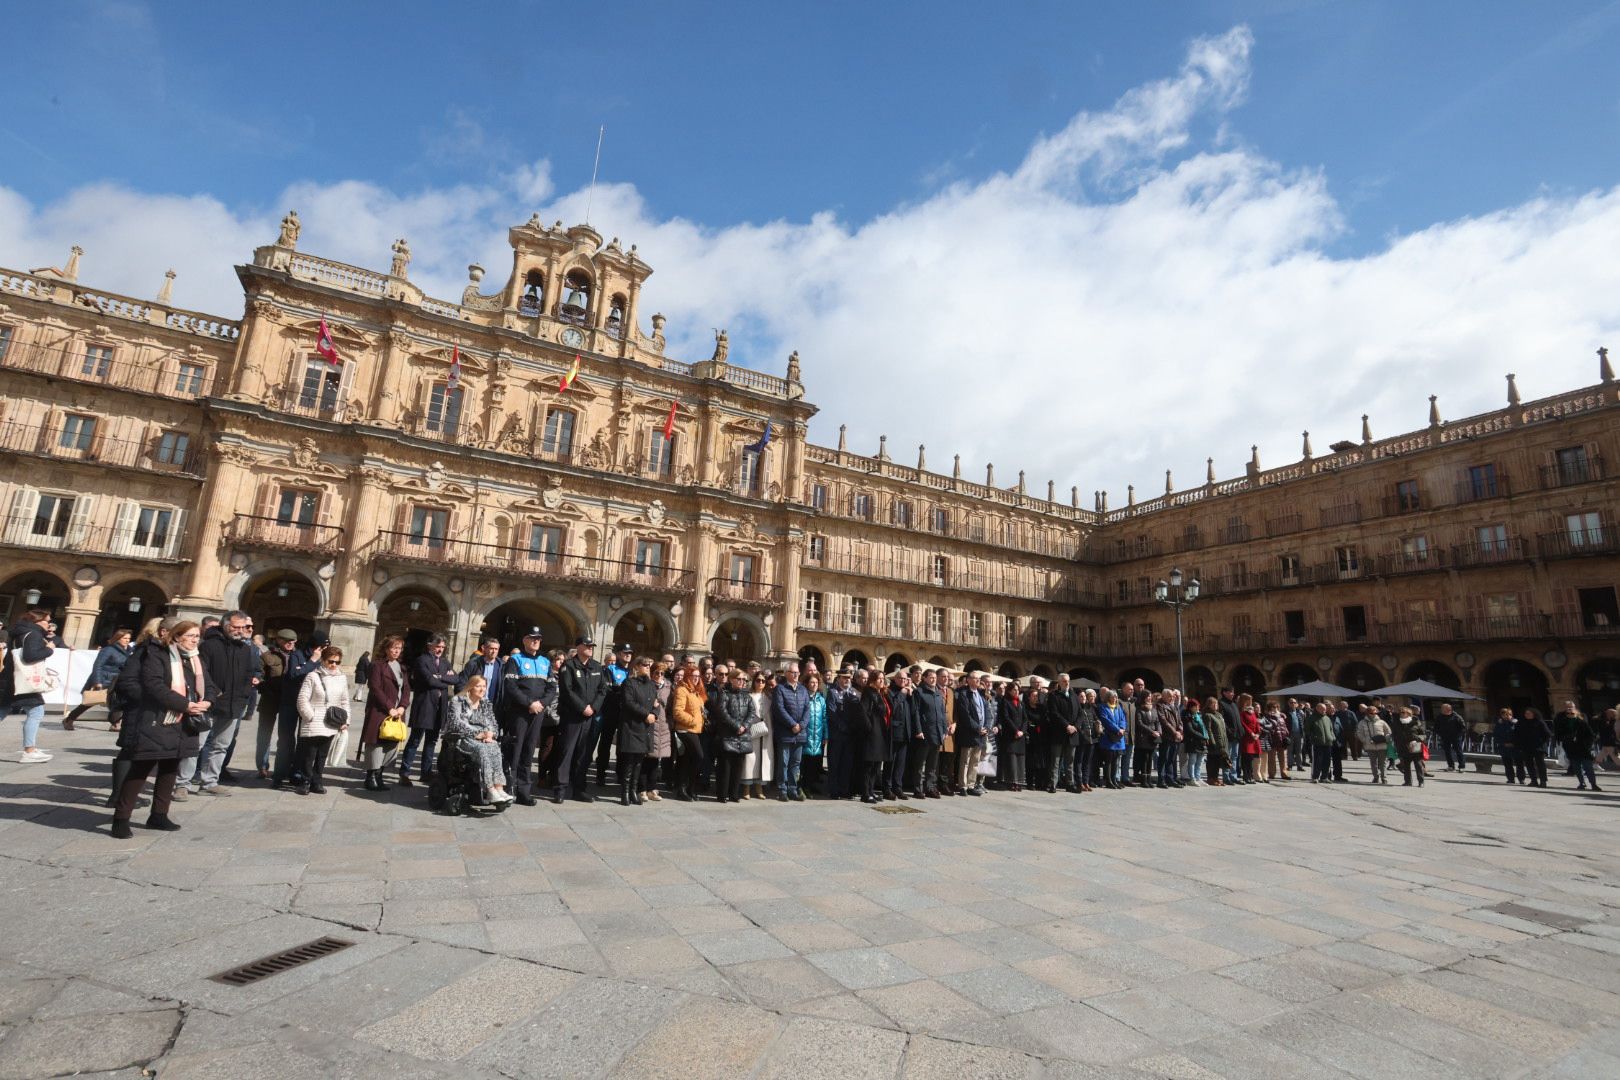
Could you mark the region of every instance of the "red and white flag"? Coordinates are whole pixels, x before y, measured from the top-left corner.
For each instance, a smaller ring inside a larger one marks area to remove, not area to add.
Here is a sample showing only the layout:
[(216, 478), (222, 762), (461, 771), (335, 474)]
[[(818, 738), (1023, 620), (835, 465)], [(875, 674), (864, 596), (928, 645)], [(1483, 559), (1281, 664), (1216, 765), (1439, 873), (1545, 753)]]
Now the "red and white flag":
[(322, 316), (319, 326), (319, 333), (316, 346), (317, 353), (334, 365), (340, 364), (341, 360), (334, 346), (326, 320)]
[(459, 385), (461, 374), (461, 365), (459, 359), (459, 346), (453, 346), (452, 358), (447, 379), (447, 389), (456, 389)]

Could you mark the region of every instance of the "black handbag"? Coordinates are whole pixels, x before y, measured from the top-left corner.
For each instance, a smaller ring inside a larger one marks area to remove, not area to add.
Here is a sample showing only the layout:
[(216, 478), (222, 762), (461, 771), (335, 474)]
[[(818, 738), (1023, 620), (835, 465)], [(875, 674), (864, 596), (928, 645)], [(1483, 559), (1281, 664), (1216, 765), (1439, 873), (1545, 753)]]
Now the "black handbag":
[(199, 735), (210, 731), (213, 726), (211, 717), (206, 713), (193, 714), (187, 713), (182, 713), (180, 722), (183, 732), (188, 735)]
[(340, 730), (349, 723), (349, 714), (347, 710), (339, 706), (330, 706), (326, 709), (323, 719), (325, 726), (333, 731)]

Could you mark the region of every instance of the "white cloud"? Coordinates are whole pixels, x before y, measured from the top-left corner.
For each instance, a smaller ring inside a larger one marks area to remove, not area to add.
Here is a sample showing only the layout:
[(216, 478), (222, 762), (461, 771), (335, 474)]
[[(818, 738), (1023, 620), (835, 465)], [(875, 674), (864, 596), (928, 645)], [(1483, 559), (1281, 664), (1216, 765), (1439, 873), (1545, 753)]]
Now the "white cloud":
[[(654, 215), (633, 185), (598, 185), (590, 204), (595, 227), (638, 248), (655, 269), (643, 307), (669, 315), (672, 352), (694, 360), (709, 354), (712, 326), (730, 328), (734, 359), (779, 373), (791, 348), (801, 351), (810, 398), (822, 407), (812, 437), (829, 443), (847, 421), (852, 448), (871, 452), (884, 432), (897, 461), (923, 441), (937, 470), (961, 452), (966, 476), (981, 479), (987, 459), (1004, 485), (1025, 468), (1031, 490), (1079, 485), (1083, 506), (1103, 487), (1118, 506), (1130, 481), (1144, 498), (1161, 492), (1168, 467), (1182, 488), (1201, 481), (1210, 454), (1221, 478), (1240, 474), (1253, 442), (1269, 467), (1297, 458), (1304, 428), (1320, 452), (1338, 438), (1357, 438), (1363, 411), (1379, 436), (1423, 426), (1430, 392), (1449, 418), (1499, 405), (1506, 371), (1516, 371), (1526, 399), (1594, 380), (1594, 350), (1617, 325), (1620, 189), (1528, 202), (1487, 216), (1437, 223), (1362, 257), (1332, 258), (1325, 246), (1347, 228), (1325, 175), (1286, 167), (1223, 134), (1249, 86), (1251, 35), (1243, 28), (1193, 43), (1175, 76), (1127, 91), (1111, 109), (1077, 114), (1060, 132), (1037, 139), (1019, 166), (852, 225), (832, 215), (721, 228)], [(85, 281), (141, 296), (154, 294), (168, 265), (180, 270), (176, 301), (227, 315), (241, 310), (233, 266), (270, 238), (285, 207), (301, 210), (304, 249), (347, 262), (382, 267), (396, 235), (412, 241), (412, 278), (438, 297), (459, 296), (467, 262), (479, 261), (498, 279), (507, 265), (506, 228), (538, 211), (544, 221), (583, 219), (587, 192), (556, 193), (545, 160), (490, 183), (398, 193), (364, 181), (291, 185), (273, 208), (233, 209), (215, 197), (151, 195), (97, 183), (36, 207), (0, 187), (0, 264), (58, 265), (72, 242), (86, 246)]]

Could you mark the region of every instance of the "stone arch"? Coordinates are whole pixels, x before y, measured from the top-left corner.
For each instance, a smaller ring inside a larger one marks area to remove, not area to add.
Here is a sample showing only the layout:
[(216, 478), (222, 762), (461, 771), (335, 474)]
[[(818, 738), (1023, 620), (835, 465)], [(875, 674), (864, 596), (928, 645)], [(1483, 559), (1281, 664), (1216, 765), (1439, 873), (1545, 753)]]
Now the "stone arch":
[(1335, 680), (1339, 685), (1353, 690), (1362, 695), (1386, 686), (1386, 681), (1377, 667), (1364, 661), (1349, 661), (1339, 667)]
[(1577, 670), (1574, 683), (1579, 707), (1590, 717), (1598, 716), (1607, 708), (1620, 706), (1620, 659), (1600, 657), (1588, 661)]
[(1049, 681), (1055, 678), (1056, 673), (1050, 664), (1040, 663), (1033, 668), (1031, 674), (1038, 676)]
[[(69, 585), (56, 571), (41, 567), (27, 566), (11, 574), (0, 586), (0, 595), (12, 596), (10, 612), (2, 613), (8, 623), (27, 609), (36, 607), (51, 610), (60, 622), (71, 597)], [(38, 589), (40, 593), (39, 601), (34, 604), (26, 603), (25, 595), (31, 589)]]
[[(147, 578), (130, 575), (110, 585), (103, 582), (100, 603), (100, 611), (88, 645), (98, 648), (117, 629), (127, 629), (137, 634), (142, 626), (153, 617), (166, 615), (170, 597), (166, 589)], [(129, 606), (132, 600), (138, 601), (138, 608), (132, 611)]]
[(1237, 664), (1228, 673), (1229, 684), (1240, 694), (1247, 693), (1258, 699), (1266, 692), (1267, 681), (1263, 672), (1252, 664)]
[(239, 609), (253, 616), (256, 632), (268, 636), (281, 629), (291, 629), (303, 640), (308, 639), (329, 610), (327, 583), (316, 573), (294, 560), (274, 559), (247, 566), (224, 589), (224, 610)]
[(1530, 662), (1512, 657), (1495, 660), (1484, 669), (1482, 680), (1490, 712), (1493, 717), (1500, 708), (1511, 708), (1520, 716), (1525, 708), (1536, 708), (1543, 718), (1551, 722), (1551, 710), (1548, 678), (1538, 666)]
[(1156, 671), (1147, 667), (1133, 667), (1120, 672), (1114, 683), (1116, 687), (1128, 681), (1133, 683), (1138, 678), (1143, 679), (1146, 689), (1155, 692), (1162, 691), (1165, 685), (1163, 677)]
[(1318, 676), (1317, 670), (1308, 664), (1296, 662), (1287, 665), (1282, 668), (1278, 678), (1278, 687), (1283, 690), (1316, 680)]
[[(318, 618), (330, 611), (330, 595), (327, 581), (306, 561), (288, 557), (267, 557), (248, 562), (228, 580), (222, 592), (222, 610), (244, 609), (243, 598), (251, 586), (267, 576), (278, 574), (303, 578), (316, 593)], [(261, 633), (263, 628), (256, 627)]]
[(612, 630), (613, 644), (629, 643), (638, 655), (647, 654), (656, 656), (672, 651), (679, 638), (674, 618), (662, 606), (649, 602), (639, 601), (617, 614)]
[(818, 670), (825, 675), (828, 671), (828, 663), (826, 654), (822, 649), (814, 645), (804, 645), (798, 651), (798, 655), (802, 663), (813, 662)]
[(1203, 665), (1194, 665), (1186, 668), (1186, 678), (1187, 684), (1183, 691), (1201, 700), (1217, 694), (1220, 682), (1212, 669)]
[(884, 662), (884, 670), (885, 674), (909, 667), (913, 661), (902, 652), (895, 651), (888, 655)]
[(969, 673), (980, 672), (984, 672), (989, 670), (985, 662), (977, 658), (967, 660), (963, 667), (963, 671)]
[(869, 658), (865, 652), (855, 647), (845, 651), (841, 659), (841, 666), (851, 666), (855, 668), (865, 668), (870, 662)]
[[(576, 637), (582, 634), (594, 635), (593, 622), (577, 604), (565, 596), (532, 589), (517, 589), (502, 593), (481, 604), (473, 612), (469, 627), (480, 634), (489, 633), (501, 639), (503, 652), (520, 646), (523, 634), (531, 624), (542, 628), (544, 651), (572, 648)], [(599, 652), (611, 647), (612, 642), (599, 642)]]
[(941, 667), (948, 669), (954, 669), (954, 664), (943, 656), (936, 655), (929, 658), (929, 663)]
[(1069, 668), (1068, 673), (1072, 679), (1078, 679), (1085, 678), (1100, 685), (1102, 681), (1101, 672), (1095, 668), (1083, 666)]
[(1407, 667), (1403, 676), (1403, 681), (1423, 679), (1454, 690), (1461, 690), (1461, 679), (1448, 664), (1433, 660), (1421, 660), (1413, 663)]
[(709, 635), (711, 654), (720, 659), (745, 662), (753, 660), (765, 663), (770, 651), (770, 635), (768, 629), (758, 615), (740, 610), (733, 610), (723, 613), (713, 621)]
[(996, 670), (996, 674), (1005, 678), (1014, 679), (1020, 678), (1023, 673), (1018, 664), (1011, 660), (1006, 660), (999, 665)]

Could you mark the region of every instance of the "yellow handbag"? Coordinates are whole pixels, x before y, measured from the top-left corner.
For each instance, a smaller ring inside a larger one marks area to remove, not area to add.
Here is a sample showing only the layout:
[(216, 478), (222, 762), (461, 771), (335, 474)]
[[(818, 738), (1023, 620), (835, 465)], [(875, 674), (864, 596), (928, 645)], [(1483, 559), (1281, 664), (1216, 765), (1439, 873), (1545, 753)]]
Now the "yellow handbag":
[(380, 723), (378, 731), (378, 742), (399, 742), (407, 740), (409, 736), (407, 726), (401, 717), (389, 716)]

